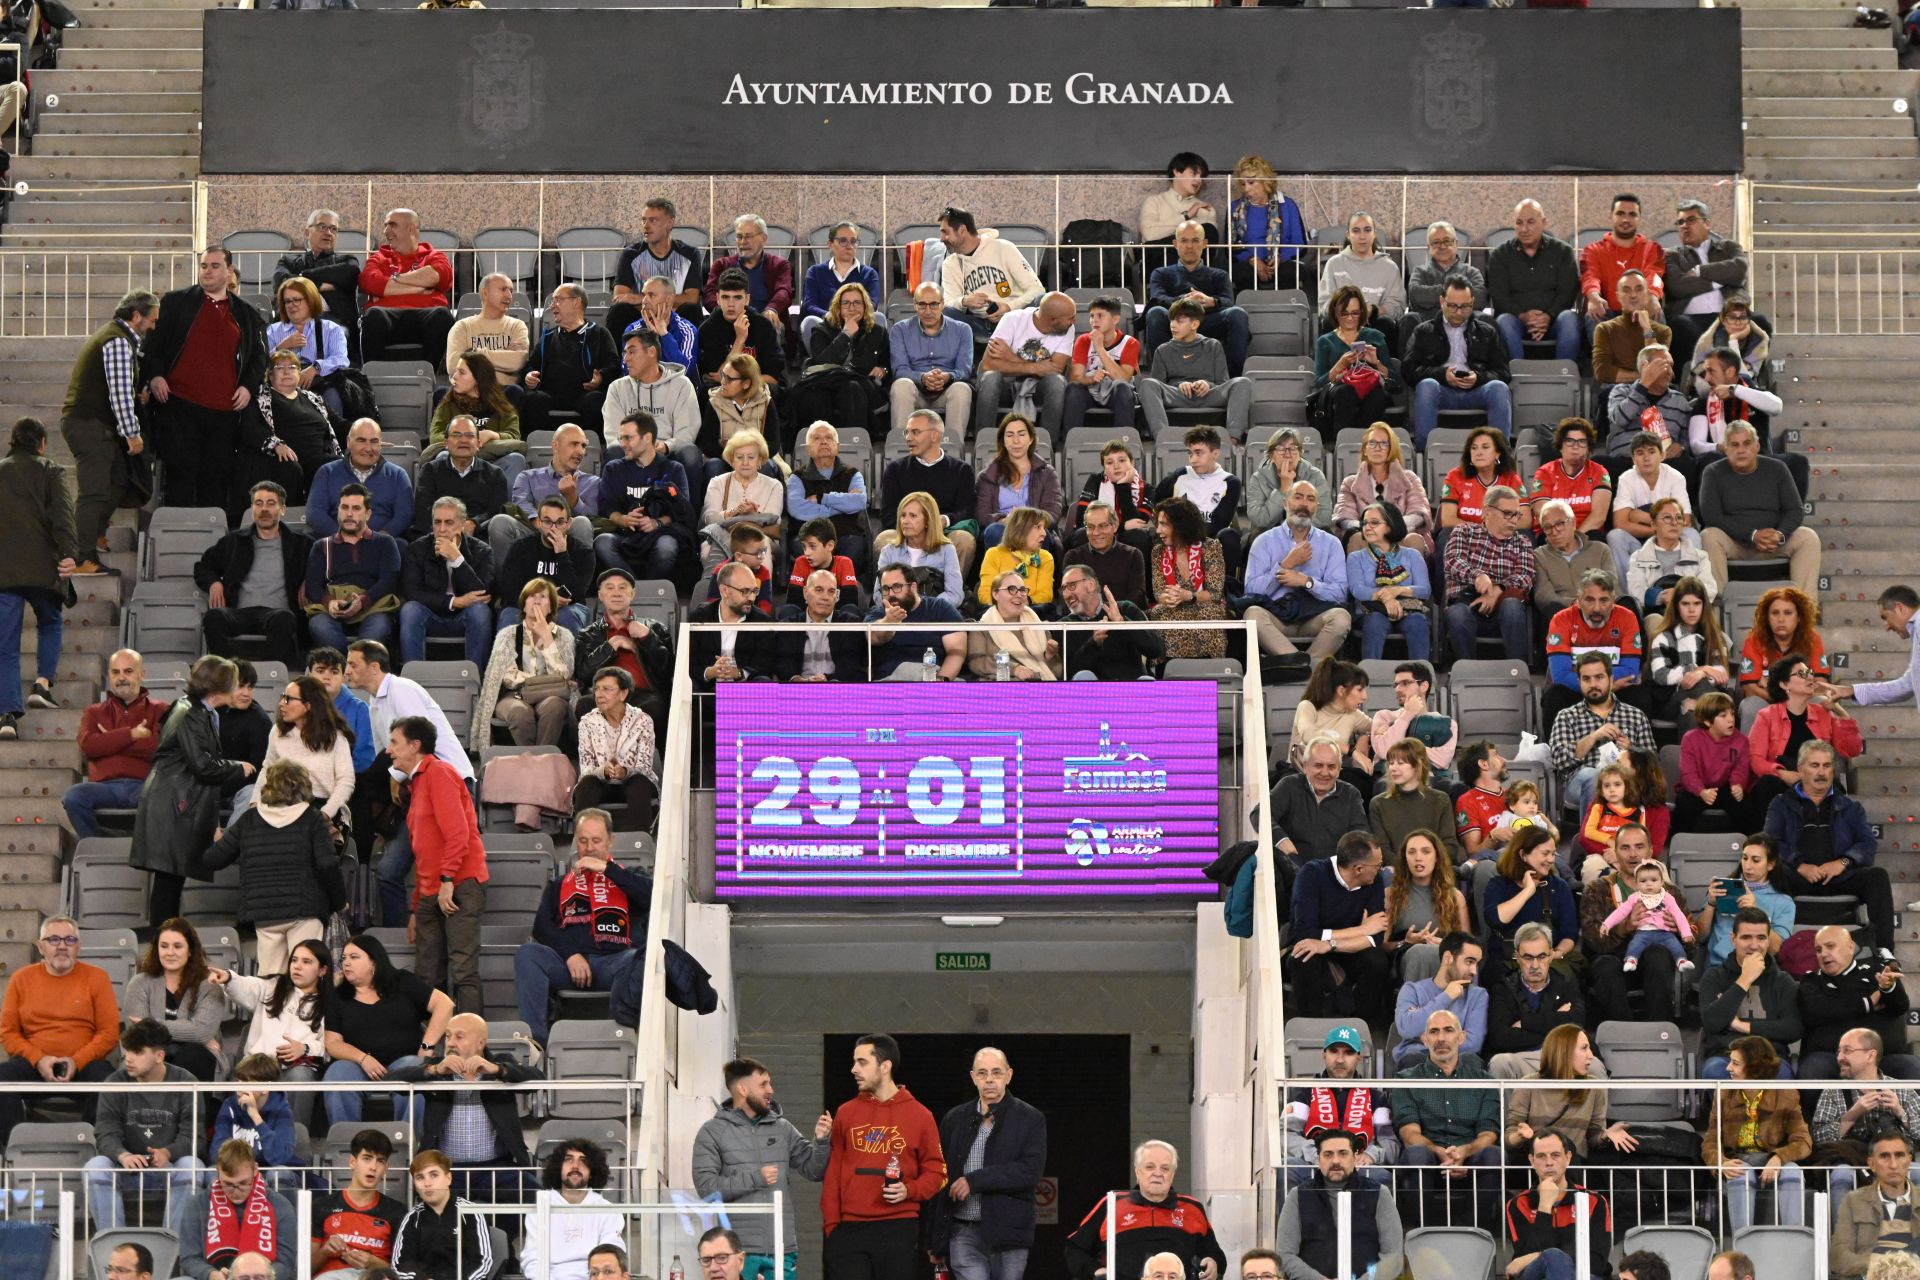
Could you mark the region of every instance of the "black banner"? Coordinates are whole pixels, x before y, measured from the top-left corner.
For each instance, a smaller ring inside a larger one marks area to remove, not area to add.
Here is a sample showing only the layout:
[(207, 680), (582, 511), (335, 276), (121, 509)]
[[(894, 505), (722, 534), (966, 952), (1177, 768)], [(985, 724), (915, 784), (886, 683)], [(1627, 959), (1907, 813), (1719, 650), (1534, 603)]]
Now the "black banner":
[(1154, 172), (1181, 149), (1221, 159), (1258, 151), (1288, 173), (1734, 172), (1742, 166), (1740, 13), (1717, 10), (1183, 10), (655, 10), (206, 12), (202, 168), (206, 173), (815, 174)]

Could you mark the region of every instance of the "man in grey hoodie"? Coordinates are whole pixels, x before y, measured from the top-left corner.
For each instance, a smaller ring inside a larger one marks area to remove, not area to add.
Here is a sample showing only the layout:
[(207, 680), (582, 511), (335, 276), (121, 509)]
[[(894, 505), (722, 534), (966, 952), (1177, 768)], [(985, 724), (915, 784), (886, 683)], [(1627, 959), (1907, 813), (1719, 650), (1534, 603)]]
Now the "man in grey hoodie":
[(195, 1155), (197, 1123), (192, 1114), (194, 1077), (182, 1068), (165, 1062), (172, 1036), (163, 1024), (149, 1018), (132, 1022), (121, 1034), (123, 1065), (106, 1077), (106, 1083), (139, 1083), (152, 1088), (144, 1092), (107, 1091), (100, 1096), (95, 1126), (96, 1155), (87, 1161), (84, 1176), (88, 1201), (98, 1231), (125, 1226), (123, 1190), (142, 1196), (164, 1186), (168, 1198), (164, 1224), (177, 1233), (192, 1196), (194, 1176), (204, 1167)]
[(777, 1275), (773, 1253), (773, 1224), (763, 1215), (736, 1215), (732, 1221), (748, 1255), (740, 1280), (794, 1280), (797, 1270), (798, 1244), (793, 1214), (789, 1170), (813, 1182), (822, 1181), (829, 1163), (832, 1116), (824, 1113), (817, 1119), (813, 1138), (809, 1140), (781, 1113), (767, 1067), (752, 1058), (742, 1058), (727, 1063), (723, 1070), (729, 1098), (697, 1133), (691, 1157), (695, 1189), (703, 1198), (717, 1195), (728, 1204), (771, 1204), (774, 1190), (784, 1191), (782, 1222), (784, 1259)]
[(627, 375), (612, 382), (603, 405), (603, 432), (608, 458), (619, 448), (619, 426), (627, 416), (639, 410), (651, 414), (660, 428), (657, 447), (683, 466), (691, 478), (703, 469), (706, 461), (697, 448), (700, 419), (699, 397), (683, 366), (662, 362), (659, 336), (643, 327), (625, 336), (622, 360)]

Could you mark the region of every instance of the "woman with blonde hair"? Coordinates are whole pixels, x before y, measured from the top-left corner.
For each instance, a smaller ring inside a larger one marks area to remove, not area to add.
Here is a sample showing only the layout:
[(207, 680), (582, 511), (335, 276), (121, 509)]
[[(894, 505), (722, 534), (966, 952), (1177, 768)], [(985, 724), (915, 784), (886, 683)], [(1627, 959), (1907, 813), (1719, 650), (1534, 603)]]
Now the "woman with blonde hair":
[(990, 577), (983, 570), (982, 581), (988, 607), (981, 620), (1009, 624), (992, 630), (968, 632), (968, 671), (978, 678), (995, 679), (999, 654), (1007, 654), (1009, 679), (1028, 681), (1052, 681), (1060, 678), (1059, 642), (1047, 634), (1037, 613), (1031, 608), (1026, 580), (1014, 570), (1005, 570)]
[(558, 745), (571, 707), (575, 647), (573, 634), (556, 621), (561, 604), (557, 588), (545, 578), (533, 578), (522, 588), (518, 602), (521, 620), (497, 633), (472, 720), (470, 745), (477, 753), (492, 742), (492, 721), (496, 713), (504, 721), (514, 745)]
[(937, 502), (928, 491), (915, 491), (902, 498), (896, 511), (897, 540), (891, 542), (880, 551), (875, 567), (876, 578), (889, 567), (897, 564), (911, 571), (931, 571), (940, 574), (939, 586), (922, 586), (922, 594), (940, 596), (958, 610), (964, 598), (962, 573), (956, 545), (946, 537)]
[(841, 429), (866, 429), (872, 410), (885, 403), (891, 360), (888, 326), (875, 322), (873, 298), (862, 284), (851, 280), (836, 289), (822, 323), (813, 331), (805, 370), (790, 399), (791, 420), (797, 425), (825, 419)]
[(1590, 1073), (1595, 1057), (1587, 1031), (1576, 1023), (1563, 1023), (1548, 1032), (1541, 1045), (1539, 1070), (1529, 1080), (1567, 1082), (1559, 1088), (1517, 1088), (1508, 1093), (1505, 1142), (1511, 1151), (1524, 1151), (1537, 1132), (1557, 1132), (1579, 1159), (1589, 1159), (1600, 1153), (1603, 1139), (1613, 1151), (1630, 1152), (1638, 1145), (1623, 1121), (1608, 1125), (1606, 1090), (1580, 1086), (1596, 1078)]
[(1380, 503), (1398, 510), (1406, 527), (1406, 545), (1424, 554), (1430, 549), (1433, 515), (1429, 497), (1420, 476), (1406, 464), (1399, 434), (1388, 423), (1376, 421), (1367, 427), (1361, 445), (1359, 466), (1341, 482), (1333, 514), (1333, 532), (1345, 539), (1349, 553), (1363, 549), (1367, 543), (1360, 528), (1363, 513), (1369, 505)]
[(702, 513), (703, 564), (709, 569), (728, 557), (730, 531), (736, 524), (749, 523), (761, 526), (770, 538), (777, 538), (784, 510), (785, 486), (775, 474), (769, 474), (771, 462), (767, 440), (757, 429), (741, 429), (727, 438), (720, 458), (729, 469), (707, 482)]
[(1301, 254), (1309, 236), (1297, 202), (1280, 191), (1278, 176), (1272, 165), (1257, 153), (1241, 157), (1233, 167), (1227, 232), (1233, 260), (1232, 276), (1235, 289), (1302, 289), (1308, 293), (1311, 307), (1316, 286), (1312, 271), (1301, 266)]
[(754, 357), (743, 353), (729, 356), (720, 365), (718, 382), (709, 389), (709, 402), (718, 425), (717, 439), (722, 449), (735, 433), (750, 431), (760, 436), (764, 450), (768, 439), (778, 435), (777, 421), (772, 412), (772, 394), (764, 379), (760, 365)]

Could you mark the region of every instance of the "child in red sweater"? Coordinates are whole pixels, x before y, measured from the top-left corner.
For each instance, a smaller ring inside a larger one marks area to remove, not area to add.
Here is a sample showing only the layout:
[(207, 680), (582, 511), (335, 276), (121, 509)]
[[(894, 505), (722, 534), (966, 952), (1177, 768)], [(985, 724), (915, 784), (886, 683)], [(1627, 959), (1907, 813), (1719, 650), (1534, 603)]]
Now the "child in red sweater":
[(1764, 817), (1752, 794), (1751, 747), (1747, 736), (1738, 729), (1736, 712), (1732, 699), (1724, 693), (1709, 693), (1698, 700), (1693, 711), (1698, 725), (1682, 736), (1680, 776), (1675, 818), (1681, 830), (1692, 832), (1751, 832), (1759, 829)]

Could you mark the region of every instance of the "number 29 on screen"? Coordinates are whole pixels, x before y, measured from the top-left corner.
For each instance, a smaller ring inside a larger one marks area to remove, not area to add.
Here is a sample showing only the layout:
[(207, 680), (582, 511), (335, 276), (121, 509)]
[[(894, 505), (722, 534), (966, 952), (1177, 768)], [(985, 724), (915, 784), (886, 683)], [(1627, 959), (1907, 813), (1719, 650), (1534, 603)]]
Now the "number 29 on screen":
[[(791, 757), (767, 756), (754, 765), (751, 776), (756, 783), (771, 783), (771, 791), (753, 806), (750, 827), (799, 827), (808, 818), (820, 826), (844, 827), (859, 821), (863, 800), (872, 799), (878, 808), (890, 807), (893, 795), (882, 769), (870, 794), (859, 769), (850, 758), (831, 756), (821, 758), (804, 771)], [(969, 756), (964, 767), (951, 757), (936, 755), (919, 758), (906, 773), (905, 805), (914, 822), (927, 826), (946, 826), (960, 820), (967, 813), (970, 787), (977, 798), (975, 822), (984, 827), (1006, 824), (1006, 759), (1002, 756)], [(804, 808), (799, 796), (804, 785), (807, 795)]]

